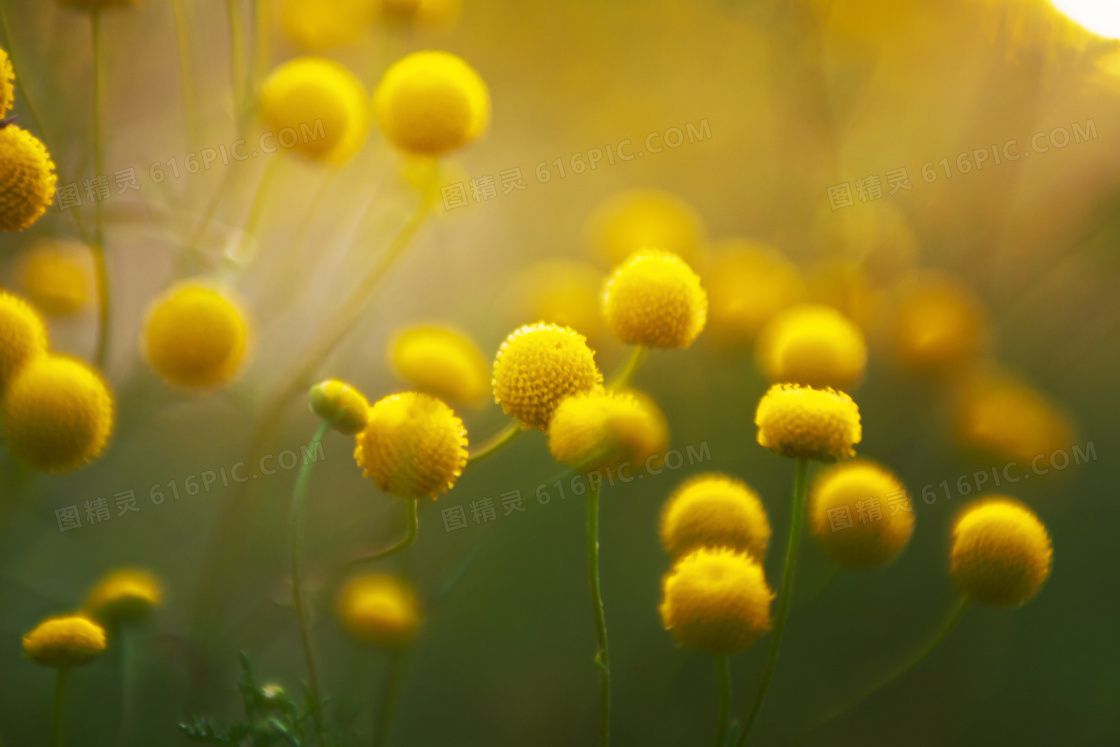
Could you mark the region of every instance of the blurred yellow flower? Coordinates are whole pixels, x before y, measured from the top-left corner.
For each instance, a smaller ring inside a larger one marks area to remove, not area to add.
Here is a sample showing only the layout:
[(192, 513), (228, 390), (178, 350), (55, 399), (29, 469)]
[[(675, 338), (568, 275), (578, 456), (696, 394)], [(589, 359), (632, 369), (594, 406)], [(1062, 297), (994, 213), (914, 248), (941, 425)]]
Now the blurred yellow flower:
[(25, 294), (43, 313), (53, 316), (64, 316), (74, 314), (88, 304), (91, 282), (88, 252), (81, 248), (54, 240), (44, 240), (28, 251), (21, 261), (19, 270), (20, 284)]
[(8, 53), (2, 48), (0, 48), (0, 119), (3, 119), (11, 109), (14, 103), (14, 89), (13, 82), (15, 79), (15, 75)]
[(568, 259), (553, 259), (538, 262), (517, 273), (507, 287), (504, 298), (516, 322), (541, 321), (572, 328), (584, 335), (597, 351), (609, 338), (601, 310), (601, 296), (604, 274), (599, 268), (589, 263)]
[(1045, 526), (1032, 511), (1019, 502), (1005, 496), (992, 496), (969, 505), (963, 510), (954, 524), (951, 554), (951, 571), (958, 588), (969, 598), (996, 606), (1019, 606), (1033, 598), (1049, 576), (1052, 563), (1051, 540)]
[(13, 124), (0, 128), (0, 230), (9, 232), (28, 228), (43, 216), (49, 206), (53, 204), (56, 183), (55, 166), (45, 146), (32, 134)]
[(984, 310), (975, 295), (961, 283), (950, 276), (934, 272), (925, 272), (909, 278), (899, 285), (895, 340), (898, 357), (912, 371), (928, 374), (959, 374), (969, 367), (987, 346), (987, 328)]
[(808, 513), (812, 532), (825, 553), (842, 567), (860, 569), (878, 566), (891, 562), (907, 544), (913, 532), (914, 517), (910, 500), (905, 488), (896, 476), (881, 466), (869, 460), (859, 459), (830, 466), (816, 476), (810, 493)]
[(407, 329), (397, 335), (390, 345), (389, 357), (396, 372), (418, 390), (451, 402), (466, 404), (476, 403), (485, 398), (489, 390), (489, 381), (487, 361), (474, 341), (464, 334), (449, 327), (433, 326), (420, 326)]
[(281, 9), (281, 23), (284, 34), (295, 44), (305, 50), (315, 52), (359, 41), (369, 33), (369, 27), (375, 15), (376, 0), (335, 0), (325, 3), (320, 0), (284, 0)]
[(338, 616), (349, 633), (362, 642), (389, 647), (398, 647), (406, 645), (412, 640), (421, 622), (420, 604), (413, 589), (402, 580), (380, 572), (353, 576), (344, 585), (339, 593), (336, 608)]
[(765, 510), (756, 492), (743, 481), (721, 473), (704, 473), (685, 480), (671, 494), (662, 511), (660, 521), (660, 537), (665, 550), (675, 559), (699, 548), (727, 548), (748, 554), (761, 563), (765, 558), (771, 534), (771, 527)]
[(99, 625), (82, 616), (61, 616), (44, 620), (35, 629), (24, 635), (22, 640), (24, 655), (38, 665), (62, 669), (87, 664), (106, 650), (107, 644), (105, 632)]
[(0, 290), (0, 391), (6, 388), (20, 370), (31, 360), (46, 353), (49, 345), (47, 328), (43, 320), (35, 310), (21, 298)]
[(757, 441), (760, 445), (781, 456), (831, 461), (854, 456), (853, 446), (861, 441), (862, 433), (859, 411), (855, 402), (845, 393), (827, 389), (815, 389), (794, 384), (774, 384), (760, 400), (755, 417), (755, 423), (758, 427)]
[(388, 26), (397, 27), (407, 27), (417, 29), (434, 29), (447, 30), (457, 22), (462, 12), (462, 0), (377, 0), (378, 14), (381, 21)]
[(692, 206), (680, 198), (660, 190), (652, 189), (635, 189), (618, 193), (604, 201), (588, 219), (585, 230), (588, 241), (595, 255), (599, 260), (612, 266), (620, 264), (637, 251), (647, 249), (657, 249), (679, 255), (688, 263), (694, 264), (698, 261), (705, 230), (700, 216)]
[(122, 568), (106, 574), (89, 593), (85, 607), (91, 618), (107, 626), (139, 622), (150, 614), (153, 609), (162, 604), (162, 592), (160, 580), (152, 573), (146, 570), (137, 568)]
[(727, 347), (753, 342), (763, 325), (779, 312), (805, 299), (807, 289), (799, 270), (782, 253), (770, 246), (748, 240), (732, 239), (714, 243), (711, 259), (702, 278), (709, 302), (707, 329), (717, 344)]
[(318, 417), (330, 423), (333, 429), (346, 435), (355, 435), (365, 429), (368, 422), (369, 403), (363, 394), (355, 388), (346, 383), (336, 379), (329, 379), (312, 386), (309, 392), (309, 409)]
[(688, 348), (704, 328), (707, 316), (707, 297), (695, 272), (678, 255), (658, 250), (644, 250), (636, 253), (615, 269), (607, 279), (603, 293), (603, 311), (608, 326), (619, 340), (626, 344), (663, 348)]
[(770, 320), (759, 334), (756, 346), (756, 358), (760, 369), (772, 383), (791, 382), (819, 388), (829, 387), (845, 391), (851, 390), (863, 379), (867, 358), (867, 350), (863, 335), (858, 326), (833, 308), (812, 304), (802, 304), (783, 311)]
[(659, 410), (650, 407), (632, 394), (609, 391), (597, 390), (575, 394), (564, 399), (556, 410), (548, 429), (549, 449), (556, 460), (570, 467), (584, 471), (617, 467), (623, 464), (637, 470), (650, 457), (661, 452), (667, 445), (667, 426)]

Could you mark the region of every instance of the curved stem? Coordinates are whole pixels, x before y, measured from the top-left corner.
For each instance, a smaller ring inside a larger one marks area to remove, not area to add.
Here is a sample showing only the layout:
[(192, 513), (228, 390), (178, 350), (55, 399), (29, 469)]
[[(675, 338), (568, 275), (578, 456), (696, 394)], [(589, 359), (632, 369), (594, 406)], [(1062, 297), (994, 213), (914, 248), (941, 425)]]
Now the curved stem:
[(375, 730), (373, 743), (374, 747), (383, 747), (387, 744), (394, 712), (399, 698), (401, 686), (407, 666), (407, 649), (402, 648), (393, 652), (388, 675), (378, 711), (378, 718)]
[(54, 747), (62, 747), (63, 743), (63, 707), (66, 677), (68, 670), (64, 667), (60, 667), (57, 671), (56, 685), (54, 698), (53, 719), (53, 743)]
[(418, 533), (418, 511), (419, 499), (406, 499), (408, 506), (407, 528), (406, 535), (402, 540), (384, 549), (371, 554), (360, 556), (352, 559), (343, 566), (344, 569), (361, 563), (377, 561), (393, 556), (405, 550), (415, 543)]
[[(110, 296), (104, 233), (104, 211), (101, 199), (94, 199), (94, 228), (93, 239), (90, 245), (93, 257), (99, 306), (99, 321), (94, 361), (98, 368), (104, 369), (108, 354), (109, 332), (111, 317)], [(92, 142), (95, 174), (99, 177), (104, 176), (104, 155), (102, 143), (103, 81), (104, 72), (101, 36), (100, 10), (96, 8), (90, 11), (91, 29), (93, 86), (92, 91)]]
[(798, 549), (804, 523), (806, 486), (808, 467), (808, 459), (798, 458), (795, 470), (791, 522), (783, 570), (782, 583), (778, 598), (778, 608), (771, 637), (768, 655), (759, 689), (738, 741), (738, 747), (745, 745), (754, 722), (759, 712), (775, 667), (789, 611), (793, 588)]
[(513, 421), (481, 444), (469, 455), (467, 465), (473, 464), (483, 460), (497, 453), (516, 440), (524, 431), (517, 421)]
[(610, 389), (623, 388), (628, 386), (640, 368), (646, 357), (648, 350), (645, 346), (637, 345), (633, 348), (630, 356), (623, 368), (613, 375), (607, 385)]
[[(307, 601), (302, 581), (302, 563), (303, 541), (301, 526), (302, 510), (314, 462), (305, 459), (298, 475), (292, 499), (289, 517), (289, 546), (293, 600), (299, 627), (300, 638), (308, 673), (310, 694), (314, 702), (312, 717), (319, 744), (326, 747), (327, 743), (321, 710), (323, 699), (319, 669), (308, 617)], [(330, 429), (330, 423), (323, 421), (311, 441), (310, 448), (314, 451)]]
[(599, 534), (598, 530), (599, 512), (600, 483), (595, 482), (589, 487), (587, 503), (587, 543), (590, 589), (598, 640), (598, 649), (595, 659), (599, 672), (601, 693), (600, 702), (601, 709), (600, 738), (600, 747), (609, 746), (610, 682), (610, 674), (606, 624), (600, 585), (599, 558)]
[(731, 675), (728, 655), (718, 655), (714, 657), (716, 665), (719, 690), (719, 708), (716, 733), (715, 747), (725, 747), (730, 711), (731, 689)]

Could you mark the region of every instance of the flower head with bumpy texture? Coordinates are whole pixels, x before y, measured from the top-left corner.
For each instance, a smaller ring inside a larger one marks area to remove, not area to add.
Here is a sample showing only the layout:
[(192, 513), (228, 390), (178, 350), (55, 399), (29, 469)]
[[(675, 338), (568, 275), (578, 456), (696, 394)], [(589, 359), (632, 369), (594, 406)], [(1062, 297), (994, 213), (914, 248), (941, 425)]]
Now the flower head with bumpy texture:
[(105, 575), (90, 592), (84, 608), (92, 618), (107, 626), (140, 622), (162, 603), (162, 590), (160, 581), (154, 574), (143, 569), (133, 568), (126, 568), (113, 571)]
[(885, 468), (871, 461), (860, 459), (831, 466), (816, 477), (810, 493), (808, 513), (812, 532), (825, 553), (842, 567), (859, 569), (880, 566), (893, 561), (909, 541), (913, 531), (914, 519), (911, 503), (904, 487), (897, 477)]
[(406, 392), (385, 397), (370, 408), (366, 428), (356, 436), (355, 460), (377, 487), (388, 494), (404, 498), (436, 497), (452, 488), (466, 465), (468, 440), (463, 423), (445, 403), (429, 395), (413, 392)]
[(9, 232), (26, 229), (36, 222), (53, 202), (57, 179), (54, 164), (45, 146), (32, 134), (15, 125), (10, 125), (0, 128), (0, 230)]
[(788, 309), (775, 316), (761, 331), (757, 342), (756, 355), (759, 367), (772, 383), (791, 382), (819, 388), (830, 387), (844, 391), (852, 389), (863, 377), (867, 359), (867, 349), (862, 332), (856, 325), (833, 308), (811, 304), (803, 304)]
[(764, 561), (771, 535), (771, 529), (766, 512), (756, 492), (743, 481), (721, 473), (705, 473), (687, 479), (674, 490), (662, 510), (660, 522), (660, 537), (665, 550), (675, 559), (700, 548), (727, 548), (748, 554), (759, 562)]
[(185, 388), (206, 389), (226, 385), (236, 376), (245, 357), (248, 343), (247, 324), (239, 307), (218, 289), (197, 281), (190, 281), (174, 287), (153, 302), (148, 314), (143, 334), (143, 345), (148, 363), (154, 371), (172, 385)]
[(622, 343), (660, 348), (688, 348), (704, 328), (707, 315), (707, 297), (696, 274), (678, 255), (658, 250), (644, 250), (636, 253), (614, 270), (606, 282), (603, 294), (603, 310), (608, 326)]
[(696, 262), (705, 231), (701, 218), (692, 206), (677, 196), (655, 189), (636, 189), (621, 192), (607, 199), (589, 218), (585, 230), (587, 238), (597, 257), (613, 266), (619, 264), (638, 251), (653, 247), (676, 254), (689, 262)]
[(391, 344), (390, 357), (397, 372), (415, 388), (447, 401), (466, 404), (479, 402), (487, 395), (489, 382), (487, 362), (475, 343), (464, 334), (450, 328), (435, 326), (423, 326), (409, 329), (399, 334)]
[(81, 467), (101, 455), (113, 429), (114, 417), (113, 399), (105, 383), (97, 372), (83, 362), (64, 356), (49, 354), (37, 357), (24, 366), (10, 383), (0, 402), (0, 425), (12, 454), (43, 472), (65, 472)]
[(60, 669), (87, 664), (107, 648), (105, 631), (94, 622), (83, 616), (62, 616), (45, 620), (30, 632), (24, 635), (22, 640), (24, 655), (38, 665)]
[(446, 52), (424, 51), (411, 54), (398, 61), (387, 70), (374, 94), (374, 111), (380, 127), (386, 138), (398, 148), (410, 154), (436, 156), (460, 148), (477, 138), (488, 125), (490, 114), (490, 98), (486, 84), (474, 69), (459, 57)]
[(1052, 562), (1051, 540), (1045, 526), (1032, 511), (1018, 501), (1005, 496), (991, 496), (965, 508), (954, 523), (951, 556), (951, 573), (960, 591), (971, 599), (992, 605), (1005, 607), (1022, 605), (1035, 596), (1050, 574)]
[(776, 249), (766, 245), (740, 239), (719, 242), (716, 252), (702, 279), (709, 298), (708, 331), (722, 346), (729, 347), (753, 341), (766, 323), (779, 312), (803, 300), (807, 293), (806, 285), (798, 268)]
[(309, 408), (317, 416), (330, 423), (333, 429), (346, 435), (355, 435), (363, 430), (368, 422), (369, 403), (363, 394), (352, 386), (336, 379), (329, 379), (314, 385), (309, 392)]
[(14, 103), (14, 89), (13, 82), (15, 79), (15, 73), (8, 54), (3, 48), (0, 48), (0, 119), (4, 118), (11, 109)]
[(503, 343), (494, 361), (492, 382), (495, 399), (505, 413), (517, 419), (524, 427), (546, 430), (557, 407), (567, 396), (593, 391), (602, 385), (602, 375), (595, 363), (594, 354), (587, 345), (584, 337), (571, 329), (551, 324), (539, 323), (517, 328)]
[(596, 390), (591, 392), (576, 394), (564, 399), (556, 410), (548, 429), (549, 449), (555, 459), (565, 465), (584, 471), (613, 467), (623, 464), (639, 466), (666, 446), (667, 430), (659, 411), (649, 407), (632, 394), (609, 391)]
[(16, 374), (31, 360), (46, 353), (48, 346), (48, 335), (46, 327), (42, 319), (32, 307), (20, 298), (0, 290), (0, 391), (7, 387)]
[(702, 548), (680, 559), (663, 579), (661, 613), (663, 624), (684, 648), (711, 654), (734, 654), (752, 645), (770, 626), (770, 606), (773, 595), (766, 581), (761, 565), (749, 556), (725, 548), (715, 549)]
[(357, 639), (367, 643), (391, 647), (405, 646), (412, 640), (421, 622), (422, 617), (419, 600), (412, 588), (396, 577), (379, 573), (371, 573), (356, 576), (348, 580), (339, 593), (336, 610), (345, 628)]
[(847, 394), (829, 389), (815, 389), (794, 384), (774, 384), (763, 396), (756, 411), (755, 423), (758, 428), (757, 440), (760, 445), (782, 456), (830, 461), (855, 456), (853, 446), (861, 441), (862, 433), (859, 411), (856, 404)]
[(367, 94), (361, 82), (349, 69), (334, 61), (315, 57), (303, 57), (285, 63), (274, 70), (262, 84), (259, 109), (261, 121), (270, 129), (281, 147), (292, 150), (312, 160), (323, 160), (339, 164), (359, 151), (367, 138), (369, 126), (369, 106)]
[(76, 313), (86, 305), (89, 299), (90, 275), (87, 262), (88, 249), (51, 240), (37, 246), (23, 257), (19, 270), (21, 288), (31, 302), (44, 313), (51, 316), (66, 316)]

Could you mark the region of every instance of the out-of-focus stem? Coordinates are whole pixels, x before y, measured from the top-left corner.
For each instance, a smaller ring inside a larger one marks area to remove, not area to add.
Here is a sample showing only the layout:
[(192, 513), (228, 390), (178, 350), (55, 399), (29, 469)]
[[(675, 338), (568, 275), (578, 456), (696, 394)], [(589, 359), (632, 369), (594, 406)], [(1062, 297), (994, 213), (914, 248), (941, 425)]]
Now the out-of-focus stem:
[[(99, 308), (99, 320), (94, 361), (97, 367), (104, 369), (108, 355), (109, 333), (111, 322), (110, 292), (104, 234), (104, 210), (101, 199), (94, 199), (94, 233), (90, 246), (93, 258)], [(101, 36), (100, 9), (95, 8), (90, 11), (91, 29), (93, 86), (92, 95), (92, 142), (95, 172), (98, 177), (105, 176), (102, 127), (103, 105), (103, 85), (104, 67)]]
[(731, 690), (731, 679), (729, 659), (728, 655), (716, 655), (714, 657), (717, 673), (719, 696), (719, 706), (716, 732), (715, 747), (725, 747), (730, 710)]
[(405, 499), (408, 507), (406, 534), (404, 538), (390, 546), (379, 551), (353, 558), (344, 565), (344, 569), (360, 564), (382, 560), (400, 553), (413, 545), (418, 535), (418, 499)]
[(399, 697), (401, 686), (407, 666), (408, 652), (406, 648), (401, 648), (393, 652), (389, 672), (378, 711), (378, 716), (373, 743), (374, 747), (383, 747), (387, 745), (393, 717)]
[(53, 711), (53, 743), (54, 747), (62, 747), (63, 743), (63, 707), (65, 691), (65, 687), (68, 671), (66, 667), (60, 667), (57, 672)]
[(600, 584), (599, 555), (599, 502), (601, 483), (592, 481), (588, 492), (587, 505), (587, 545), (590, 588), (598, 642), (598, 650), (594, 661), (599, 671), (600, 685), (600, 747), (608, 747), (610, 738), (610, 671), (606, 624)]
[(648, 349), (644, 346), (640, 345), (633, 346), (631, 354), (623, 368), (614, 375), (608, 383), (608, 387), (614, 389), (627, 387), (640, 368), (646, 357)]
[(517, 421), (512, 421), (477, 447), (469, 456), (468, 465), (475, 464), (499, 452), (512, 443), (525, 431)]

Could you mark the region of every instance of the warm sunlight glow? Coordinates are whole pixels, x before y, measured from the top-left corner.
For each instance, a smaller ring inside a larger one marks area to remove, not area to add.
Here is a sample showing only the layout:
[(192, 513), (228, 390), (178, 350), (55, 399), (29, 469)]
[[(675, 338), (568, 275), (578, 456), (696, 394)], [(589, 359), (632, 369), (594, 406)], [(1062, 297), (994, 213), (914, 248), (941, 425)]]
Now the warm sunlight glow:
[(1120, 4), (1111, 0), (1052, 0), (1053, 5), (1070, 18), (1087, 29), (1101, 36), (1111, 38), (1120, 38)]

